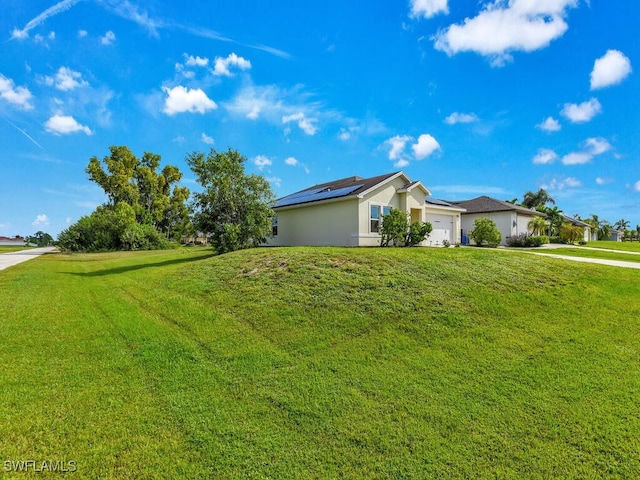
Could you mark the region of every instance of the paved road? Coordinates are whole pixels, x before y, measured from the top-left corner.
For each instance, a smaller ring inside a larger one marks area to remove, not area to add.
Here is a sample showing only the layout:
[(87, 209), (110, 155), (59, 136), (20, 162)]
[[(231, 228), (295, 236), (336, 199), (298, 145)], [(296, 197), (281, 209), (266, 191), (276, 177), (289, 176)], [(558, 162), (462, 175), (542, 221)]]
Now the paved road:
[(57, 247), (44, 247), (40, 248), (36, 248), (0, 254), (0, 270), (3, 270), (7, 268), (32, 259), (43, 254), (54, 251)]

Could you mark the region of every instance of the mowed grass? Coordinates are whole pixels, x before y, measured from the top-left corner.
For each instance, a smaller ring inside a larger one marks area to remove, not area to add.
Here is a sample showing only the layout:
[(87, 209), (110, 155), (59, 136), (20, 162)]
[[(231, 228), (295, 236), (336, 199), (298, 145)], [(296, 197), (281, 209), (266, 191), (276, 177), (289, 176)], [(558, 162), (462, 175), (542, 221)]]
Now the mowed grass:
[(587, 247), (617, 250), (635, 252), (640, 252), (640, 242), (625, 242), (603, 241), (593, 241), (586, 244)]
[(0, 254), (7, 253), (29, 249), (34, 248), (32, 247), (23, 246), (19, 246), (5, 245), (7, 246), (0, 245)]
[(0, 360), (3, 366), (0, 375), (0, 448), (4, 460), (75, 460), (78, 478), (633, 478), (640, 476), (640, 301), (640, 276), (638, 271), (478, 249), (387, 249), (276, 248), (244, 251), (215, 257), (206, 249), (90, 255), (49, 255), (0, 272)]

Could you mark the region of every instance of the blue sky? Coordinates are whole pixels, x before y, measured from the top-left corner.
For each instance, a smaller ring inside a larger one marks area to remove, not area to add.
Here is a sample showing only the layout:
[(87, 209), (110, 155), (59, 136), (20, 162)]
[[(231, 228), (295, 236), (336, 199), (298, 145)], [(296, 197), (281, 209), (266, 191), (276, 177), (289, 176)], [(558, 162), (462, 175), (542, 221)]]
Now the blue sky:
[(460, 0), (264, 2), (230, 0), (181, 2), (121, 0), (0, 1), (0, 235), (29, 235), (41, 229), (55, 235), (105, 200), (102, 191), (83, 172), (92, 156), (105, 157), (110, 145), (127, 145), (138, 156), (149, 150), (184, 171), (183, 184), (194, 190), (199, 187), (183, 159), (192, 151), (237, 149), (248, 159), (247, 170), (266, 176), (278, 197), (326, 181), (353, 175), (372, 176), (399, 170), (424, 183), (438, 199), (460, 200), (482, 195), (508, 200), (543, 186), (566, 214), (597, 215), (613, 223), (621, 218), (640, 225), (640, 75), (640, 43), (636, 27), (640, 14), (640, 2), (625, 0)]

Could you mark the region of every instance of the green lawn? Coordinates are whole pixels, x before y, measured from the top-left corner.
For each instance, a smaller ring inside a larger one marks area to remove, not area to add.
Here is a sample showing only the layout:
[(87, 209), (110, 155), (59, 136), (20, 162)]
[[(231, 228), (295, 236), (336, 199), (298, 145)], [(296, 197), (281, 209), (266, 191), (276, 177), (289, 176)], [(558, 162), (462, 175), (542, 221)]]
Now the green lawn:
[(184, 250), (88, 255), (48, 255), (0, 272), (0, 384), (0, 448), (3, 460), (76, 461), (76, 478), (636, 478), (640, 477), (640, 301), (639, 271), (573, 263), (516, 253), (503, 254), (485, 249), (359, 249), (303, 248), (250, 250), (214, 257), (204, 248)]
[(34, 247), (18, 246), (12, 246), (6, 245), (8, 246), (0, 246), (0, 254), (4, 253), (8, 253), (27, 249)]
[(593, 241), (588, 243), (584, 246), (588, 247), (608, 249), (626, 251), (636, 252), (640, 252), (640, 242), (625, 242), (603, 241)]

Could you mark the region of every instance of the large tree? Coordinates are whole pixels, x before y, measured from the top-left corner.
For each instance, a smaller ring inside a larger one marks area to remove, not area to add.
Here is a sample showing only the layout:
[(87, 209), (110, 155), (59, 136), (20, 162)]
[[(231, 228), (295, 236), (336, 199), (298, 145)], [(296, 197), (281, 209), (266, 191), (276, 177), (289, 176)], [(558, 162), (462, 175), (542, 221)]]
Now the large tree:
[(147, 152), (140, 158), (136, 157), (127, 146), (111, 146), (110, 155), (103, 158), (102, 162), (95, 156), (91, 158), (86, 170), (90, 179), (102, 187), (108, 198), (108, 205), (114, 207), (122, 201), (133, 208), (137, 223), (144, 225), (151, 225), (168, 237), (177, 237), (181, 236), (189, 220), (186, 202), (189, 196), (189, 189), (177, 185), (183, 175), (174, 165), (166, 165), (158, 172), (161, 159), (160, 155)]
[(203, 189), (201, 193), (195, 193), (192, 205), (194, 227), (209, 235), (209, 241), (218, 252), (222, 253), (258, 245), (266, 241), (266, 237), (270, 235), (274, 213), (272, 207), (275, 198), (268, 181), (263, 177), (255, 174), (247, 175), (244, 168), (246, 158), (236, 151), (229, 148), (227, 152), (220, 152), (212, 148), (208, 154), (193, 152), (185, 158)]
[(555, 200), (551, 197), (545, 189), (541, 188), (536, 192), (527, 191), (524, 195), (523, 200), (521, 205), (527, 208), (533, 208), (546, 206), (547, 202), (555, 205)]
[(623, 232), (629, 227), (630, 223), (630, 222), (624, 219), (620, 219), (614, 223), (614, 227), (619, 230)]

